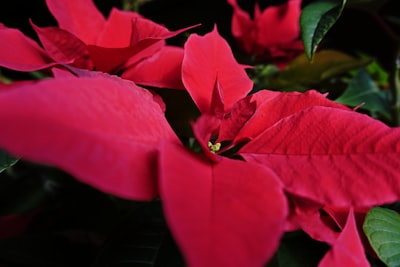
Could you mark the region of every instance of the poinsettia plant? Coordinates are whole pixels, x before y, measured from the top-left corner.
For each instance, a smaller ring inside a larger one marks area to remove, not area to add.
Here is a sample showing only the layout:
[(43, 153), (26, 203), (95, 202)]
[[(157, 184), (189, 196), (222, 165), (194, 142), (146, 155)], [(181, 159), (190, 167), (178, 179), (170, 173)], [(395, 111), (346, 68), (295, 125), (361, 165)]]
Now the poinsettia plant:
[[(400, 223), (395, 220), (397, 204), (400, 200), (400, 159), (398, 35), (390, 5), (395, 1), (293, 0), (269, 2), (226, 0), (221, 11), (230, 15), (225, 23), (213, 18), (186, 21), (173, 30), (166, 23), (151, 16), (164, 5), (173, 9), (172, 1), (124, 1), (118, 6), (109, 5), (108, 13), (100, 10), (92, 0), (46, 0), (45, 4), (55, 20), (54, 25), (40, 25), (32, 17), (26, 19), (33, 36), (0, 20), (0, 60), (1, 72), (0, 95), (2, 205), (0, 220), (0, 264), (7, 266), (291, 266), (397, 266), (393, 251), (384, 247), (385, 242), (400, 242), (400, 238), (384, 235), (382, 231), (399, 233)], [(393, 49), (388, 57), (362, 47), (341, 47), (336, 38), (346, 26), (346, 14), (364, 14), (362, 18), (385, 30)]]

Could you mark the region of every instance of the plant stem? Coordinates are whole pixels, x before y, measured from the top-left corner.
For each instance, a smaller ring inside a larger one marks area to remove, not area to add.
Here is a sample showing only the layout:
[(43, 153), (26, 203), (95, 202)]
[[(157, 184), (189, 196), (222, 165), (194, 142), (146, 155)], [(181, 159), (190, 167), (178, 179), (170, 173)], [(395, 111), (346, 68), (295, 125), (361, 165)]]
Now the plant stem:
[(395, 125), (393, 126), (400, 126), (400, 49), (397, 50), (394, 66), (391, 75), (391, 85), (393, 97), (393, 121)]

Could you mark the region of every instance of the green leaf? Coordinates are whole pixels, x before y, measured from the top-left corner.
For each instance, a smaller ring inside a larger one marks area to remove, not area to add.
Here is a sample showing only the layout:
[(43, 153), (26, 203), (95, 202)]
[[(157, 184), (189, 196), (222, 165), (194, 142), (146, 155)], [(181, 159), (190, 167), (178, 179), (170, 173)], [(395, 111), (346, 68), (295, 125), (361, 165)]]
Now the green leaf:
[(306, 6), (303, 10), (301, 14), (300, 19), (301, 35), (305, 50), (305, 52), (309, 60), (313, 60), (314, 54), (316, 50), (318, 45), (329, 30), (339, 18), (346, 3), (346, 0), (320, 0), (312, 3)]
[(372, 247), (375, 251), (380, 259), (389, 267), (395, 267), (400, 266), (400, 215), (396, 212), (392, 210), (384, 208), (377, 207), (370, 210), (367, 215), (363, 227), (364, 231)]
[(327, 244), (320, 242), (314, 240), (305, 233), (301, 231), (297, 231), (295, 232), (290, 232), (285, 234), (281, 241), (281, 243), (277, 254), (280, 267), (310, 267), (317, 266), (319, 262), (328, 250), (330, 248)]
[(2, 150), (0, 150), (0, 173), (7, 169), (8, 168), (14, 165), (18, 160), (18, 159), (10, 155)]
[(355, 107), (361, 104), (363, 109), (373, 112), (378, 112), (382, 114), (387, 117), (390, 117), (390, 104), (388, 100), (383, 91), (379, 90), (379, 89), (368, 73), (366, 69), (362, 68), (357, 73), (348, 85), (347, 89), (345, 91), (340, 97), (336, 99), (336, 102), (342, 103), (346, 105)]
[(356, 58), (336, 50), (321, 50), (315, 54), (314, 62), (310, 62), (304, 54), (294, 59), (281, 74), (279, 78), (297, 83), (308, 85), (312, 85), (320, 83), (322, 81), (358, 68), (368, 64), (370, 60), (364, 60)]

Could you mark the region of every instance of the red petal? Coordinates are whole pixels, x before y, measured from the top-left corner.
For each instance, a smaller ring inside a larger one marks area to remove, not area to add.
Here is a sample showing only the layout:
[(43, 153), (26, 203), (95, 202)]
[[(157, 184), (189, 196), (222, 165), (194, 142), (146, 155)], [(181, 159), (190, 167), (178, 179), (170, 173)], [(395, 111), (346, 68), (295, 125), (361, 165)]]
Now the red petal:
[[(106, 22), (104, 30), (101, 33), (97, 41), (96, 45), (103, 47), (112, 48), (119, 48), (131, 46), (130, 45), (132, 33), (132, 20), (143, 17), (140, 14), (133, 12), (119, 10), (113, 7)], [(140, 30), (142, 29), (134, 29), (134, 31)]]
[(185, 45), (185, 52), (182, 69), (182, 75), (183, 83), (198, 107), (202, 113), (210, 113), (217, 108), (212, 107), (212, 99), (214, 87), (218, 82), (221, 89), (225, 112), (229, 111), (235, 102), (246, 96), (248, 92), (252, 89), (253, 83), (246, 73), (243, 66), (237, 63), (228, 44), (218, 33), (216, 28), (211, 32), (202, 37), (195, 34), (190, 36)]
[(245, 52), (249, 53), (253, 53), (255, 48), (255, 44), (257, 32), (255, 22), (251, 19), (249, 14), (240, 8), (238, 4), (237, 5), (237, 0), (228, 0), (228, 2), (233, 8), (232, 24), (231, 29), (233, 35), (238, 41), (243, 48)]
[(158, 145), (161, 140), (177, 141), (176, 137), (166, 121), (158, 103), (154, 103), (152, 94), (132, 83), (105, 74), (97, 75), (93, 74), (91, 78), (75, 77), (45, 80), (38, 83), (0, 92), (0, 122), (4, 129), (0, 133), (0, 146), (13, 154), (32, 161), (53, 165), (70, 173), (80, 180), (108, 193), (131, 199), (151, 199), (157, 195), (156, 169), (155, 168)]
[[(247, 102), (249, 106), (256, 105), (256, 109), (254, 114), (250, 119), (237, 134), (235, 140), (250, 139), (254, 138), (260, 134), (266, 129), (270, 127), (282, 119), (306, 108), (316, 106), (323, 106), (344, 109), (349, 109), (341, 104), (339, 104), (329, 100), (323, 95), (313, 90), (308, 91), (305, 93), (291, 92), (293, 93), (286, 93), (264, 90), (263, 90), (249, 96), (251, 97)], [(240, 112), (237, 116), (243, 116)]]
[(133, 81), (138, 84), (155, 87), (177, 89), (184, 89), (181, 78), (181, 72), (183, 56), (183, 49), (178, 47), (169, 46), (165, 46), (152, 56), (141, 61), (128, 69), (122, 73), (121, 77)]
[(296, 113), (277, 122), (241, 149), (242, 154), (246, 160), (259, 162), (274, 170), (284, 182), (286, 190), (296, 195), (308, 198), (320, 203), (340, 207), (352, 206), (357, 207), (372, 206), (390, 202), (394, 202), (400, 200), (400, 178), (398, 170), (400, 163), (400, 128), (393, 129), (370, 117), (351, 111), (327, 107), (312, 107)]
[(337, 226), (330, 216), (322, 214), (322, 208), (321, 204), (316, 203), (307, 199), (289, 194), (290, 204), (292, 208), (287, 222), (286, 229), (288, 231), (293, 231), (301, 229), (309, 235), (313, 239), (321, 242), (325, 242), (329, 244), (334, 243), (338, 235), (337, 230)]
[(299, 37), (300, 31), (300, 26), (299, 21), (301, 10), (301, 0), (289, 0), (287, 3), (276, 6), (272, 6), (267, 8), (257, 17), (255, 19), (259, 30), (257, 34), (257, 39), (258, 43), (267, 48), (275, 46), (284, 45), (293, 41)]
[(74, 66), (82, 68), (91, 69), (93, 68), (93, 64), (90, 59), (89, 52), (85, 44), (79, 39), (72, 34), (66, 31), (56, 27), (49, 27), (41, 28), (35, 25), (31, 21), (31, 24), (38, 35), (43, 46), (48, 54), (52, 57), (55, 62), (62, 63), (71, 64)]
[(33, 71), (46, 68), (51, 66), (55, 64), (53, 61), (39, 45), (19, 31), (20, 30), (8, 28), (3, 25), (0, 29), (0, 66), (11, 69), (19, 71)]
[(88, 44), (96, 44), (99, 33), (103, 30), (105, 23), (105, 18), (97, 8), (92, 0), (45, 0), (50, 11), (58, 22), (59, 27), (75, 35), (85, 43)]
[(347, 221), (345, 226), (343, 230), (337, 240), (333, 245), (331, 249), (324, 257), (321, 261), (318, 266), (321, 267), (335, 267), (339, 266), (354, 267), (369, 267), (370, 265), (366, 257), (364, 249), (359, 235), (357, 229), (356, 225), (353, 211), (351, 210), (348, 215)]
[(167, 28), (148, 19), (139, 17), (132, 20), (133, 29), (131, 39), (131, 46), (136, 45), (143, 40), (148, 39), (153, 39), (158, 40), (167, 39), (177, 35), (192, 28), (199, 26), (199, 24), (181, 29), (174, 31), (169, 31)]
[(185, 257), (188, 266), (197, 267), (243, 266), (248, 267), (263, 266), (272, 256), (277, 248), (282, 234), (287, 212), (287, 203), (279, 182), (273, 173), (254, 164), (223, 158), (216, 164), (212, 164), (206, 159), (191, 153), (180, 146), (165, 145), (160, 155), (160, 192), (166, 217), (173, 234)]

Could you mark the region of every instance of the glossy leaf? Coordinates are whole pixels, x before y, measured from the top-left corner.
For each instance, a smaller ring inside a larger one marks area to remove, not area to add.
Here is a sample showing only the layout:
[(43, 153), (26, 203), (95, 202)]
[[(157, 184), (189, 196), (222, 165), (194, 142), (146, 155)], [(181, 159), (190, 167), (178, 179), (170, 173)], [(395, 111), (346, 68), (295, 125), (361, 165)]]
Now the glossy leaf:
[(2, 150), (0, 150), (0, 172), (2, 172), (8, 168), (12, 166), (19, 161), (18, 160), (18, 159), (9, 154)]
[(355, 77), (351, 80), (345, 92), (338, 98), (334, 101), (341, 103), (351, 106), (355, 107), (361, 105), (361, 108), (374, 112), (378, 112), (386, 116), (390, 116), (390, 104), (388, 100), (385, 96), (383, 92), (378, 88), (368, 73), (365, 69), (360, 69), (357, 73)]
[(304, 46), (305, 52), (309, 60), (312, 60), (315, 52), (319, 44), (325, 35), (329, 30), (335, 23), (339, 17), (346, 3), (346, 0), (321, 0), (310, 3), (301, 11), (300, 20), (301, 34)]
[(389, 267), (396, 267), (400, 266), (400, 253), (398, 248), (400, 247), (400, 215), (395, 211), (389, 209), (377, 207), (370, 210), (367, 214), (363, 227), (365, 233), (371, 245), (380, 259)]
[(243, 147), (240, 152), (247, 161), (255, 161), (265, 165), (275, 171), (284, 183), (286, 190), (295, 195), (307, 198), (326, 205), (339, 206), (352, 206), (356, 207), (376, 205), (396, 201), (400, 198), (400, 176), (397, 175), (400, 162), (400, 128), (391, 128), (379, 121), (353, 111), (328, 107), (321, 107), (315, 106), (295, 113), (281, 119), (269, 127), (261, 134)]
[(319, 83), (334, 76), (345, 73), (351, 70), (367, 65), (368, 60), (361, 60), (339, 51), (331, 50), (322, 50), (315, 53), (314, 61), (310, 62), (305, 55), (302, 55), (293, 60), (280, 75), (279, 79), (287, 80), (293, 83), (298, 83), (307, 85), (311, 85)]
[(176, 137), (166, 120), (159, 104), (153, 100), (152, 94), (128, 81), (104, 74), (92, 73), (92, 77), (74, 77), (44, 80), (38, 83), (14, 88), (0, 92), (0, 124), (4, 127), (0, 134), (0, 146), (7, 151), (25, 159), (58, 167), (68, 172), (80, 180), (98, 189), (121, 197), (135, 199), (151, 199), (157, 195), (156, 172), (152, 166), (155, 162), (158, 143), (162, 140), (177, 142)]
[(227, 266), (262, 266), (271, 258), (278, 246), (279, 240), (283, 233), (284, 224), (287, 213), (286, 199), (275, 174), (258, 165), (237, 160), (222, 158), (213, 163), (205, 157), (186, 150), (182, 147), (165, 144), (161, 151), (159, 168), (160, 174), (160, 189), (165, 215), (169, 226), (185, 258), (187, 265), (193, 267), (208, 266), (212, 267)]

